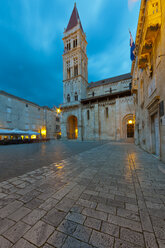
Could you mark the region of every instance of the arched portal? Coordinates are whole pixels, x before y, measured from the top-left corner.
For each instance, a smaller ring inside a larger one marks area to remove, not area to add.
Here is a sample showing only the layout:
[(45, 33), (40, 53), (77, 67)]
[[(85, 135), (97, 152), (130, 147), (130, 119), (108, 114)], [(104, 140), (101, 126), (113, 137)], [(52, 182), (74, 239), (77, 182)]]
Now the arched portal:
[(77, 117), (72, 115), (73, 116), (69, 116), (67, 120), (67, 138), (70, 139), (77, 139), (78, 135), (78, 124)]
[(134, 138), (134, 125), (133, 114), (130, 114), (126, 115), (123, 119), (123, 138), (125, 139)]

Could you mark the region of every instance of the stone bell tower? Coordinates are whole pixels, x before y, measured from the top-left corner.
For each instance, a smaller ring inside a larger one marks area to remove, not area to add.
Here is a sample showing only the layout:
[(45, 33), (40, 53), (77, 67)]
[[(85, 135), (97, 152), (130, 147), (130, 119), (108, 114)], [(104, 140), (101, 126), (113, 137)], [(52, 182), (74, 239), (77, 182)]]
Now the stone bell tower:
[(78, 103), (82, 99), (86, 97), (86, 90), (88, 82), (88, 69), (87, 71), (88, 63), (88, 59), (86, 53), (86, 47), (87, 45), (86, 36), (83, 30), (83, 29), (79, 16), (77, 8), (75, 3), (74, 8), (67, 27), (64, 31), (63, 42), (64, 42), (63, 65), (63, 96), (64, 100), (63, 103), (66, 104), (70, 105)]

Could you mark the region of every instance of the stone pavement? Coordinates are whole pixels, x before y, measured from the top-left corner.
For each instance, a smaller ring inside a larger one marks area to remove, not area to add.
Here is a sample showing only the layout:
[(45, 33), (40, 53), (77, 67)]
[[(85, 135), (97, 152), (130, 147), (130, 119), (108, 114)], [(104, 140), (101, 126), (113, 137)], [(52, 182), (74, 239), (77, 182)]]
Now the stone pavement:
[(63, 160), (35, 170), (14, 178), (4, 181), (0, 183), (0, 248), (33, 248), (37, 247), (48, 248), (93, 248), (136, 248), (140, 247), (151, 248), (165, 247), (165, 165), (152, 156), (143, 151), (131, 144), (112, 142), (83, 152)]

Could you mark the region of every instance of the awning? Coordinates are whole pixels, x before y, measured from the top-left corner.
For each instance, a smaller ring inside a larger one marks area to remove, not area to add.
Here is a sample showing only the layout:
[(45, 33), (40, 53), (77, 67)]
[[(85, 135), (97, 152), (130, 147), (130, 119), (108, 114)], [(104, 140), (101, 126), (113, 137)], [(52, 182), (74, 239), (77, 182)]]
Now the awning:
[(6, 129), (0, 129), (0, 135), (40, 135), (40, 133), (32, 131), (31, 130), (25, 131), (17, 129), (10, 130)]

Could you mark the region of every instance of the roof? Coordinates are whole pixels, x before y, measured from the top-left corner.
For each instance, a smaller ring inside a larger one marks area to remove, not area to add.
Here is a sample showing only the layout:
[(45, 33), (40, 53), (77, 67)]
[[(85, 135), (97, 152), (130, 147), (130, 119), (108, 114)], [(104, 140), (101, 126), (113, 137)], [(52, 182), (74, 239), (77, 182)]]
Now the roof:
[[(2, 95), (10, 97), (16, 99), (20, 101), (22, 101), (26, 103), (31, 104), (39, 108), (44, 108), (42, 107), (41, 106), (37, 104), (22, 98), (16, 96), (1, 90), (0, 91), (0, 95)], [(46, 106), (43, 107), (46, 108)]]
[(114, 77), (101, 80), (96, 82), (92, 82), (88, 84), (88, 88), (99, 87), (97, 86), (105, 85), (111, 83), (113, 83), (129, 79), (133, 78), (132, 77), (130, 73), (126, 73), (128, 74), (124, 74), (119, 76)]
[(69, 21), (68, 25), (65, 31), (66, 32), (70, 30), (76, 26), (77, 26), (78, 23), (80, 23), (80, 26), (83, 32), (83, 30), (82, 25), (80, 19), (78, 11), (76, 5), (76, 4), (75, 2), (74, 8), (72, 12), (72, 14)]
[(125, 97), (130, 96), (132, 95), (131, 90), (124, 90), (126, 91), (122, 91), (113, 93), (111, 93), (103, 95), (96, 96), (84, 99), (81, 99), (81, 103), (84, 104), (92, 103), (97, 102), (99, 102), (107, 100), (113, 100), (113, 99)]

